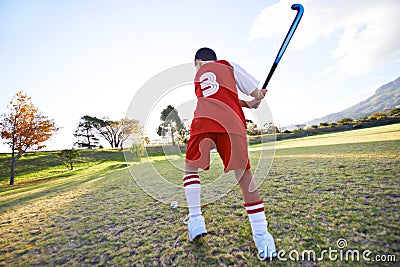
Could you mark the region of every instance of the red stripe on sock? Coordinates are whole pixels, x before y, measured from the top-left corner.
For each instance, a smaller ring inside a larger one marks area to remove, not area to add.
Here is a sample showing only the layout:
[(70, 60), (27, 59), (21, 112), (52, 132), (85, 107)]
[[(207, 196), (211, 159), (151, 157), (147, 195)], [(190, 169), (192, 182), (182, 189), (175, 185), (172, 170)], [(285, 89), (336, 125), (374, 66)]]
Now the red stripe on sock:
[(251, 210), (246, 210), (247, 212), (247, 214), (254, 214), (260, 212), (264, 212), (265, 210), (263, 206), (262, 208)]
[(198, 178), (199, 179), (200, 178), (198, 174), (192, 174), (194, 175), (190, 175), (183, 178), (183, 181), (194, 178)]
[(183, 186), (185, 187), (192, 184), (200, 184), (200, 181), (189, 181), (191, 182), (184, 183)]
[(244, 207), (249, 207), (261, 204), (265, 203), (262, 201), (264, 200), (261, 200), (256, 202), (250, 203), (244, 203)]

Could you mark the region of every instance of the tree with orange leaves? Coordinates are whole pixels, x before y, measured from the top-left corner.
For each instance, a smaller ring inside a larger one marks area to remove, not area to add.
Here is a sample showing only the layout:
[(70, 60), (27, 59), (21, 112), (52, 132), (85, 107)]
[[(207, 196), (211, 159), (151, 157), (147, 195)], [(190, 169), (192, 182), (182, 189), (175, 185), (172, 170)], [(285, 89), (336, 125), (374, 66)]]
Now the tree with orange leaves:
[(54, 121), (43, 115), (33, 104), (30, 97), (27, 96), (22, 90), (16, 93), (10, 102), (9, 109), (9, 113), (3, 115), (0, 123), (1, 137), (6, 140), (4, 143), (8, 144), (12, 151), (11, 169), (10, 180), (10, 185), (14, 185), (15, 168), (15, 162), (28, 150), (38, 150), (45, 147), (44, 142), (50, 138), (59, 128), (55, 126)]

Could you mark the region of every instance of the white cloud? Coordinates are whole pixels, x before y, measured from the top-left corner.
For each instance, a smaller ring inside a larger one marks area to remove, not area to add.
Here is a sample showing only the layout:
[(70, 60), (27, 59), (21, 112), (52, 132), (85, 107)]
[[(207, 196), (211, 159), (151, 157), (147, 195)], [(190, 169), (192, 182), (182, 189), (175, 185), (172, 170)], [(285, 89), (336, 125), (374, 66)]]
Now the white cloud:
[[(327, 66), (321, 74), (353, 76), (367, 73), (374, 68), (387, 63), (399, 61), (400, 57), (400, 24), (398, 20), (400, 16), (400, 1), (396, 0), (354, 0), (350, 1), (346, 0), (329, 1), (323, 0), (306, 0), (302, 1), (305, 10), (303, 17), (289, 47), (296, 50), (301, 50), (323, 38), (335, 42), (335, 47), (330, 54), (334, 64)], [(248, 39), (250, 41), (260, 38), (273, 36), (277, 34), (284, 35), (288, 30), (295, 16), (295, 12), (288, 8), (296, 1), (282, 0), (277, 3), (263, 10), (253, 24)]]

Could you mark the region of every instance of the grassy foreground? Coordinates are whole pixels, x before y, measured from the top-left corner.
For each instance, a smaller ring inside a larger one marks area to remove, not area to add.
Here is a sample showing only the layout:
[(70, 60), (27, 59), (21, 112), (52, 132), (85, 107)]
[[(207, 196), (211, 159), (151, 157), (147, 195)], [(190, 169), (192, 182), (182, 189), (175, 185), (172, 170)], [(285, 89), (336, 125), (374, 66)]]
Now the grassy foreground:
[[(369, 258), (373, 259), (377, 255), (395, 255), (396, 263), (370, 262), (369, 265), (382, 265), (395, 266), (400, 261), (400, 220), (399, 216), (400, 188), (400, 124), (278, 142), (273, 164), (260, 190), (265, 201), (270, 232), (275, 236), (278, 250), (284, 250), (287, 261), (259, 262), (255, 255), (251, 232), (238, 187), (221, 199), (208, 205), (203, 211), (210, 234), (194, 244), (189, 243), (185, 226), (181, 223), (188, 211), (183, 208), (174, 210), (146, 195), (133, 180), (120, 157), (103, 162), (93, 160), (93, 164), (66, 176), (59, 175), (40, 183), (28, 183), (13, 187), (0, 185), (0, 266), (68, 266), (158, 266), (162, 265), (175, 266), (259, 266), (270, 265), (283, 266), (292, 265), (321, 266), (366, 265), (366, 261), (338, 260), (329, 259), (327, 253), (321, 263), (313, 260), (293, 261), (289, 258), (289, 252), (312, 250), (320, 257), (323, 250), (338, 249), (337, 242), (341, 237), (347, 241), (347, 246), (341, 250), (345, 254), (347, 250), (371, 251)], [(45, 164), (36, 164), (24, 176), (38, 178)], [(250, 154), (252, 160), (257, 153), (257, 147), (252, 147)], [(167, 165), (165, 161), (158, 159), (157, 164)], [(295, 258), (296, 254), (292, 252), (290, 258)]]

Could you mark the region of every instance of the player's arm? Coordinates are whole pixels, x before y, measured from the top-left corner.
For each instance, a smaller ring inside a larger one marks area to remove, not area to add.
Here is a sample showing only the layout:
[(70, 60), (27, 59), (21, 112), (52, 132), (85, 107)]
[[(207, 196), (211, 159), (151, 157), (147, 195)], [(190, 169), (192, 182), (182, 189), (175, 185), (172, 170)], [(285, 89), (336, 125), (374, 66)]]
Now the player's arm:
[(233, 62), (229, 62), (234, 69), (234, 75), (237, 87), (240, 91), (245, 94), (253, 97), (254, 99), (247, 101), (243, 100), (239, 100), (241, 106), (248, 108), (258, 108), (261, 101), (264, 97), (267, 91), (266, 89), (257, 89), (259, 82), (245, 70), (238, 65)]
[(239, 99), (239, 100), (241, 107), (250, 108), (258, 108), (258, 107), (260, 104), (262, 99), (264, 98), (267, 91), (266, 89), (260, 89), (262, 90), (256, 89), (250, 94), (253, 98), (254, 96), (254, 99), (247, 101)]
[(260, 89), (256, 89), (252, 92), (251, 92), (250, 96), (254, 97), (255, 99), (260, 100), (264, 98), (267, 91), (267, 89), (263, 89), (259, 90)]
[(247, 101), (239, 99), (239, 104), (240, 102), (241, 107), (250, 108), (258, 108), (258, 107), (261, 102), (262, 101), (258, 99), (254, 99)]

